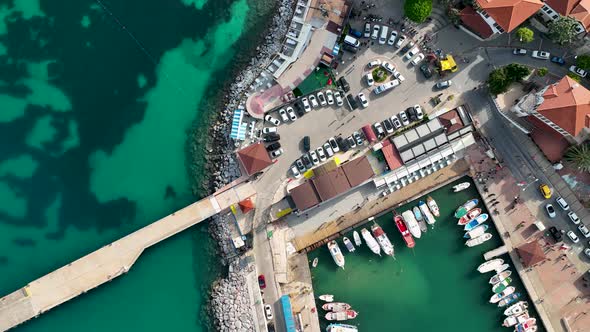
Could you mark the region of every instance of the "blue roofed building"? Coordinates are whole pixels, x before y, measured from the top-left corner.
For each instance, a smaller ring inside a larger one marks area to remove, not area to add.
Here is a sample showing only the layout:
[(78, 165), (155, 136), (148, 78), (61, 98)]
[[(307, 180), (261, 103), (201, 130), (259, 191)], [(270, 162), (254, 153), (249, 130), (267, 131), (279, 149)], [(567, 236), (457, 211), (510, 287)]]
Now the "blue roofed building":
[(288, 295), (283, 295), (280, 299), (283, 316), (284, 319), (285, 329), (286, 332), (297, 332), (296, 328), (290, 299)]

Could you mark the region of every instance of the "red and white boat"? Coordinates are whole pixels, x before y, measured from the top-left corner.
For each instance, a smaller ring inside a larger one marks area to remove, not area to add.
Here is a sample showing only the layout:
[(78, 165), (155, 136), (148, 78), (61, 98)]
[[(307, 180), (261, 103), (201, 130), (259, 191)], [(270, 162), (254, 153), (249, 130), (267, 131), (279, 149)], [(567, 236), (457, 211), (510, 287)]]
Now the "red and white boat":
[(415, 246), (415, 242), (405, 223), (403, 219), (400, 215), (396, 214), (394, 216), (394, 220), (396, 225), (404, 240), (408, 248), (412, 248)]
[(385, 233), (379, 225), (375, 223), (375, 224), (371, 226), (371, 230), (374, 236), (384, 252), (387, 255), (394, 257), (394, 247), (392, 243), (390, 241)]
[(327, 311), (338, 312), (349, 310), (351, 307), (349, 304), (341, 302), (334, 302), (330, 303), (326, 303), (322, 305), (322, 309)]
[(481, 208), (476, 208), (471, 210), (466, 214), (466, 215), (460, 218), (457, 224), (458, 225), (465, 225), (475, 218), (480, 215), (482, 211)]
[(536, 318), (529, 318), (523, 323), (517, 324), (514, 330), (516, 332), (533, 332), (537, 330), (536, 322)]
[(340, 321), (352, 319), (356, 318), (358, 314), (355, 310), (345, 310), (347, 311), (335, 312), (330, 312), (325, 315), (326, 320), (333, 321)]

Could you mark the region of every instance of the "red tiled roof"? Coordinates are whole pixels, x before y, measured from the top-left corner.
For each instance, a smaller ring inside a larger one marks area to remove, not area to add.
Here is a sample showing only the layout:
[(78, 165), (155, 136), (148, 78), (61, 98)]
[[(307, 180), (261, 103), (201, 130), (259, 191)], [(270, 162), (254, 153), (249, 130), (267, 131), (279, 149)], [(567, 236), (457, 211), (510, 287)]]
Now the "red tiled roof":
[(330, 199), (349, 190), (351, 187), (342, 168), (340, 167), (329, 172), (315, 177), (312, 181), (319, 196), (322, 202)]
[(445, 112), (445, 113), (439, 116), (438, 117), (442, 126), (446, 128), (447, 135), (448, 134), (450, 134), (464, 127), (464, 124), (461, 119), (457, 111), (456, 110), (452, 110), (452, 111)]
[(382, 141), (383, 147), (381, 150), (384, 155), (387, 164), (390, 170), (394, 170), (402, 166), (403, 162), (396, 147), (388, 140)]
[(535, 241), (524, 244), (517, 248), (517, 251), (523, 263), (524, 267), (529, 267), (545, 260), (546, 257), (543, 249), (538, 241)]
[(316, 191), (314, 186), (311, 181), (307, 181), (302, 184), (292, 189), (290, 193), (291, 198), (299, 211), (303, 211), (308, 209), (320, 203), (320, 199)]
[(361, 157), (347, 162), (341, 166), (351, 187), (355, 187), (368, 180), (375, 175), (373, 170), (366, 156)]
[(530, 17), (540, 10), (543, 4), (540, 0), (477, 0), (478, 5), (495, 20), (497, 24), (501, 26), (506, 32), (510, 32), (521, 24)]
[(586, 30), (589, 30), (590, 26), (590, 0), (581, 0), (573, 9), (569, 15), (577, 20), (582, 23), (582, 24)]
[(272, 162), (267, 151), (262, 143), (256, 143), (258, 144), (253, 144), (237, 152), (238, 159), (239, 159), (244, 169), (248, 175), (254, 174), (262, 170), (272, 164)]
[(569, 15), (572, 10), (579, 0), (545, 0), (546, 4), (556, 11), (562, 15), (566, 16)]
[(493, 31), (490, 27), (480, 15), (471, 7), (465, 7), (460, 13), (461, 20), (464, 25), (484, 39), (488, 38), (493, 35)]
[(254, 202), (252, 201), (250, 197), (238, 203), (238, 204), (243, 214), (247, 213), (255, 208)]
[(529, 134), (533, 140), (550, 162), (554, 163), (560, 161), (570, 145), (568, 141), (564, 137), (535, 116), (531, 115), (526, 117), (526, 120), (536, 128)]
[(576, 82), (567, 75), (556, 84), (549, 87), (543, 95), (544, 100), (537, 110), (541, 114), (563, 129), (568, 132), (573, 136), (577, 136), (586, 125), (587, 118), (590, 114), (590, 91)]

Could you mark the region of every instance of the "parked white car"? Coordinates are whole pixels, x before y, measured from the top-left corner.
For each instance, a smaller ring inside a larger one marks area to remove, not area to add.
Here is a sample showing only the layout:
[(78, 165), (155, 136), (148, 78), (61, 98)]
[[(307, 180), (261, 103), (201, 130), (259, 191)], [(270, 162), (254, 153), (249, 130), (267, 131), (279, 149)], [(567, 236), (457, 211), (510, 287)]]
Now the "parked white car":
[(323, 148), (325, 151), (328, 157), (332, 157), (334, 154), (334, 152), (330, 144), (331, 143), (326, 142), (325, 144), (324, 142)]
[(383, 25), (381, 30), (379, 40), (378, 39), (379, 44), (383, 45), (387, 42), (388, 34), (388, 30), (389, 30), (388, 26)]
[(340, 151), (339, 147), (334, 137), (330, 137), (328, 140), (328, 142), (330, 145), (334, 153), (336, 153)]
[(318, 165), (320, 162), (318, 158), (317, 153), (316, 154), (315, 150), (313, 150), (309, 152), (310, 158), (311, 160), (314, 165)]
[(271, 123), (276, 126), (280, 125), (281, 124), (281, 120), (280, 122), (279, 119), (274, 118), (269, 114), (268, 114), (264, 116), (264, 121), (267, 121)]
[(558, 196), (556, 199), (556, 201), (561, 208), (565, 211), (569, 210), (569, 208), (570, 208), (568, 204), (563, 198), (564, 197)]
[(576, 234), (572, 231), (568, 231), (567, 234), (568, 238), (574, 243), (578, 243), (579, 241), (579, 239)]
[(297, 120), (297, 117), (295, 113), (293, 108), (291, 107), (287, 107), (287, 112), (291, 121), (293, 121)]
[(401, 111), (399, 114), (399, 117), (403, 126), (406, 126), (410, 124), (409, 120), (405, 111)]
[(324, 151), (323, 147), (318, 147), (316, 150), (319, 160), (322, 162), (326, 161), (327, 159), (326, 155)]
[(423, 111), (420, 105), (418, 104), (417, 104), (413, 106), (413, 107), (416, 113), (416, 118), (417, 116), (418, 120), (422, 120), (424, 116)]
[(265, 315), (267, 320), (270, 321), (273, 319), (272, 307), (268, 304), (267, 303), (264, 307)]
[(311, 111), (311, 107), (309, 102), (307, 98), (303, 97), (305, 98), (302, 98), (302, 102), (305, 112), (307, 113)]
[(414, 57), (418, 52), (419, 54), (419, 49), (418, 47), (414, 47), (405, 55), (405, 59), (408, 60), (409, 60)]
[(282, 121), (286, 123), (287, 122), (289, 121), (289, 118), (286, 111), (283, 108), (278, 111), (280, 112), (278, 112), (281, 117)]
[(326, 93), (326, 97), (328, 105), (333, 105), (334, 103), (334, 96), (332, 90), (327, 90)]
[(534, 58), (545, 60), (547, 60), (550, 58), (550, 54), (549, 52), (541, 51), (533, 51), (531, 55)]
[(283, 148), (279, 148), (279, 149), (272, 151), (270, 154), (272, 158), (276, 158), (280, 156), (284, 152)]
[(371, 37), (371, 39), (376, 40), (378, 38), (380, 30), (380, 26), (376, 24), (376, 25), (373, 26), (373, 31)]
[(278, 127), (266, 127), (262, 128), (262, 133), (265, 134), (276, 133), (278, 131), (277, 128)]
[(572, 72), (582, 77), (586, 77), (587, 73), (586, 71), (574, 65), (573, 65), (568, 69)]
[(341, 95), (339, 91), (336, 91), (334, 94), (335, 99), (336, 103), (338, 106), (342, 106), (343, 104), (343, 100)]
[(423, 53), (419, 53), (411, 62), (411, 64), (415, 66), (421, 62), (425, 57)]
[(370, 72), (365, 75), (366, 82), (368, 86), (373, 86), (374, 82), (373, 76), (371, 72)]
[(394, 80), (387, 82), (376, 87), (373, 91), (376, 95), (378, 95), (382, 93), (392, 89), (400, 84), (400, 82), (398, 79), (394, 79)]
[(382, 63), (380, 59), (376, 59), (371, 61), (367, 64), (368, 69), (369, 68), (373, 68), (381, 65), (381, 63)]
[(396, 115), (392, 115), (390, 119), (392, 122), (396, 130), (402, 127), (402, 125), (399, 119)]
[(553, 208), (552, 204), (546, 204), (545, 208), (550, 218), (554, 218), (556, 217), (556, 213), (554, 207)]
[(311, 104), (312, 107), (314, 108), (318, 108), (319, 106), (319, 104), (315, 96), (315, 94), (314, 96), (313, 94), (309, 96), (309, 100)]
[(406, 36), (402, 34), (400, 34), (399, 37), (396, 42), (394, 46), (396, 47), (394, 48), (400, 48), (406, 39)]
[(391, 74), (392, 74), (395, 69), (395, 67), (390, 63), (386, 61), (384, 61), (381, 65), (383, 68)]
[(578, 230), (580, 231), (585, 238), (589, 238), (590, 236), (590, 232), (587, 227), (583, 224), (582, 224), (578, 226)]
[(396, 39), (398, 35), (398, 32), (394, 30), (392, 30), (390, 34), (390, 36), (387, 42), (388, 45), (394, 45)]
[(367, 108), (369, 106), (369, 102), (364, 94), (362, 92), (358, 94), (358, 98), (360, 102), (363, 107), (363, 108)]
[(323, 91), (322, 93), (321, 91), (317, 93), (317, 95), (319, 102), (321, 106), (326, 106), (327, 104), (326, 98), (325, 97), (323, 93)]
[(572, 211), (570, 211), (569, 213), (568, 211), (568, 216), (571, 221), (576, 225), (578, 225), (580, 224), (580, 220), (576, 213)]
[(292, 174), (295, 179), (297, 179), (301, 177), (301, 174), (296, 165), (292, 165), (290, 169)]

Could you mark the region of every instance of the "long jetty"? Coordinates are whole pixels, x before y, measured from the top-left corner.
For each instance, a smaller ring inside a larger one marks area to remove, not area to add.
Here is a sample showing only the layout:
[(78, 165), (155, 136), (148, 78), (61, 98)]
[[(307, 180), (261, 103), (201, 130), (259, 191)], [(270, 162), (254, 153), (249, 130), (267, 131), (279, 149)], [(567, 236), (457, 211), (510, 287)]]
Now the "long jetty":
[(127, 272), (139, 257), (145, 249), (213, 216), (227, 209), (232, 205), (255, 194), (255, 188), (249, 183), (243, 183), (207, 197), (144, 227), (34, 281), (0, 299), (0, 331), (5, 331), (38, 316), (55, 307)]

